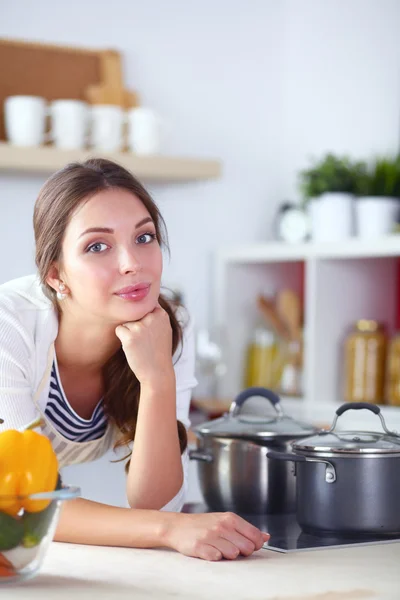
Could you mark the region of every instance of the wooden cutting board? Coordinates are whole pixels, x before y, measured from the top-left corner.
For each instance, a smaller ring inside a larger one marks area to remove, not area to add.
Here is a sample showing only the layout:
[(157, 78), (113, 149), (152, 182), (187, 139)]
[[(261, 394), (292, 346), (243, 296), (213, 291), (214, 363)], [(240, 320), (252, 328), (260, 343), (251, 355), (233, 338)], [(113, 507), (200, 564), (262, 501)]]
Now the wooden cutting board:
[(43, 97), (49, 101), (57, 99), (78, 99), (91, 102), (116, 104), (126, 107), (138, 105), (137, 94), (124, 89), (120, 54), (114, 50), (94, 49), (47, 44), (2, 38), (0, 42), (0, 140), (5, 140), (3, 103), (6, 97), (13, 95), (33, 95)]
[(101, 56), (101, 77), (102, 83), (88, 86), (85, 91), (85, 97), (90, 104), (105, 104), (118, 105), (125, 109), (139, 105), (139, 101), (137, 93), (124, 89), (122, 72), (121, 57), (118, 52), (110, 50), (111, 51), (104, 51)]

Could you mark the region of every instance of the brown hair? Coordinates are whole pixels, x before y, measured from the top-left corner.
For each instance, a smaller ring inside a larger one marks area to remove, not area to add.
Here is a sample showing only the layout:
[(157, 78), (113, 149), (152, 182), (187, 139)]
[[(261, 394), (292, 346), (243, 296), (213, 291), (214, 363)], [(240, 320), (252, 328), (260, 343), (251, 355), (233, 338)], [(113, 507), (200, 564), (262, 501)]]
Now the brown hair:
[[(114, 162), (103, 159), (91, 159), (81, 163), (72, 163), (52, 175), (45, 183), (40, 192), (35, 204), (33, 220), (36, 249), (36, 263), (45, 292), (58, 310), (55, 291), (45, 282), (53, 263), (62, 259), (62, 243), (67, 226), (76, 208), (100, 191), (109, 188), (118, 188), (126, 190), (138, 197), (146, 208), (154, 222), (158, 244), (169, 251), (167, 231), (164, 220), (157, 206), (141, 183), (127, 170)], [(121, 347), (104, 366), (103, 371), (105, 385), (104, 408), (106, 414), (120, 430), (121, 434), (113, 449), (134, 441), (140, 392), (140, 383), (129, 366)], [(169, 315), (172, 331), (172, 356), (182, 340), (182, 330), (174, 311), (173, 305), (161, 293), (159, 299), (160, 305)], [(177, 424), (181, 453), (185, 450), (187, 443), (187, 434), (184, 426), (179, 420)]]

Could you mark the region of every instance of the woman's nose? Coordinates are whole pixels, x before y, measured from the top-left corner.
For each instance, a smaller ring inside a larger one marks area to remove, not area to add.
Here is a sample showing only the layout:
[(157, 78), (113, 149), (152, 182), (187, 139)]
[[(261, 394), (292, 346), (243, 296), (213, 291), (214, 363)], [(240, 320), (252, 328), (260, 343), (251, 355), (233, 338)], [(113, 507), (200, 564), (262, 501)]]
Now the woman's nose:
[(119, 259), (119, 269), (121, 274), (131, 273), (135, 273), (139, 272), (142, 268), (142, 266), (137, 255), (136, 254), (133, 249), (125, 249), (120, 252)]

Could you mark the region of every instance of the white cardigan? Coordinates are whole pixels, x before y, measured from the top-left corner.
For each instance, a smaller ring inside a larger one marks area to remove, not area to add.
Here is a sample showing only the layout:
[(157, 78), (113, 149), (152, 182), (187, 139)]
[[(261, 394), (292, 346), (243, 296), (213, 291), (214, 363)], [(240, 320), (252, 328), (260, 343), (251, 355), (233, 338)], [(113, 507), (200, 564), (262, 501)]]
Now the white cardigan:
[[(0, 431), (11, 428), (20, 428), (41, 414), (45, 422), (41, 430), (51, 441), (58, 458), (60, 468), (68, 465), (94, 461), (111, 449), (118, 431), (109, 423), (105, 434), (99, 439), (81, 443), (70, 441), (54, 428), (43, 413), (47, 401), (50, 383), (50, 373), (54, 355), (54, 343), (58, 330), (58, 319), (54, 306), (44, 293), (37, 275), (31, 275), (10, 281), (0, 286), (0, 417), (5, 421), (0, 426)], [(192, 389), (198, 384), (194, 375), (195, 352), (194, 345), (193, 321), (183, 324), (183, 348), (179, 346), (174, 357), (174, 366), (176, 378), (177, 417), (188, 429), (190, 425), (189, 416), (189, 408)], [(163, 509), (177, 512), (183, 507), (188, 475), (188, 454), (186, 450), (182, 456), (184, 475), (184, 483), (180, 491)], [(180, 321), (183, 312), (176, 314)]]

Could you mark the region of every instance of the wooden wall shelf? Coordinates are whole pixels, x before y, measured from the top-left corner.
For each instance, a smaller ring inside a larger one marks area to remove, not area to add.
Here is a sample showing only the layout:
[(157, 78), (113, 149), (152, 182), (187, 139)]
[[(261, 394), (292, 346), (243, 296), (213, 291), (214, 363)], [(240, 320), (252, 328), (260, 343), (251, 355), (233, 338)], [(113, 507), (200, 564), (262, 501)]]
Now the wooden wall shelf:
[(11, 172), (45, 174), (49, 174), (63, 167), (68, 163), (76, 161), (83, 161), (90, 157), (99, 156), (113, 160), (129, 170), (140, 179), (146, 181), (172, 183), (209, 180), (218, 178), (221, 174), (221, 164), (218, 160), (175, 157), (165, 155), (139, 156), (128, 152), (108, 153), (91, 150), (73, 150), (69, 151), (59, 150), (50, 146), (34, 147), (18, 147), (5, 143), (0, 143), (0, 172)]

